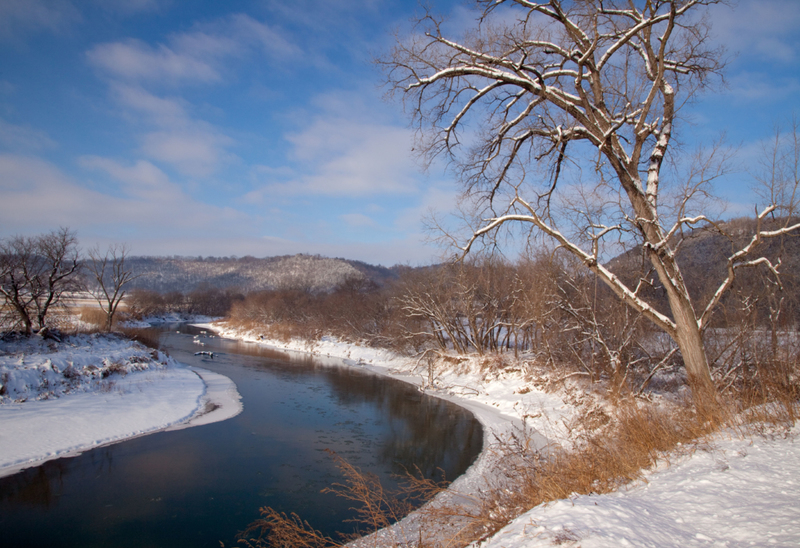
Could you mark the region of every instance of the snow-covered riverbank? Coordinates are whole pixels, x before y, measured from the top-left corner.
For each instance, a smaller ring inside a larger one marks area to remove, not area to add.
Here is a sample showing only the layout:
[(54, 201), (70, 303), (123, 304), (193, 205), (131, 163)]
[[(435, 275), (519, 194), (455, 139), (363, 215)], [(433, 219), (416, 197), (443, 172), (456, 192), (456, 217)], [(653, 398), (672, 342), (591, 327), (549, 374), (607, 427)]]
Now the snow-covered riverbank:
[(77, 335), (59, 343), (43, 340), (37, 337), (0, 342), (0, 476), (5, 476), (54, 458), (72, 455), (89, 449), (158, 431), (210, 423), (234, 416), (242, 410), (235, 384), (225, 377), (202, 369), (187, 367), (162, 354), (122, 338), (93, 335)]
[[(658, 469), (645, 473), (645, 479), (611, 494), (576, 496), (527, 511), (483, 544), (483, 548), (523, 548), (559, 545), (588, 547), (651, 546), (799, 546), (800, 542), (800, 448), (798, 426), (769, 438), (757, 437), (748, 440), (721, 432), (695, 451), (663, 461)], [(222, 335), (280, 348), (339, 358), (352, 365), (411, 382), (432, 393), (470, 409), (486, 427), (485, 440), (490, 443), (523, 422), (541, 433), (535, 443), (568, 443), (566, 432), (576, 409), (557, 394), (543, 392), (521, 371), (512, 366), (485, 376), (474, 363), (429, 373), (425, 364), (381, 350), (324, 339), (311, 346), (301, 341), (278, 342), (227, 328), (222, 324), (206, 325)], [(477, 463), (452, 486), (462, 493), (481, 488), (494, 463), (486, 450)]]

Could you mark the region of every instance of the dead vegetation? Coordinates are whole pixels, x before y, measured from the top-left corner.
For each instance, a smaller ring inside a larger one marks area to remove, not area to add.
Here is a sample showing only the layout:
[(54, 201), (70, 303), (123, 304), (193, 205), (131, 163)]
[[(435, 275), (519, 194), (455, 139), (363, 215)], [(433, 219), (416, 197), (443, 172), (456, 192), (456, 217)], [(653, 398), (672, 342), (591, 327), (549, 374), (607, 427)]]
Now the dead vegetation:
[[(355, 546), (409, 546), (439, 548), (463, 547), (489, 538), (518, 516), (538, 505), (582, 495), (608, 493), (645, 478), (647, 471), (685, 457), (698, 450), (713, 450), (711, 435), (725, 430), (732, 437), (782, 433), (793, 425), (798, 412), (797, 375), (789, 385), (764, 374), (756, 390), (730, 392), (720, 396), (721, 405), (707, 413), (678, 397), (653, 401), (630, 394), (605, 397), (584, 378), (574, 382), (566, 395), (581, 411), (568, 425), (568, 443), (538, 448), (531, 429), (520, 429), (504, 439), (498, 439), (486, 450), (491, 463), (476, 487), (467, 492), (446, 491), (446, 484), (409, 477), (408, 487), (399, 493), (386, 493), (375, 480), (336, 456), (345, 479), (343, 483), (332, 486), (329, 490), (353, 502), (361, 533), (371, 535), (357, 541)], [(270, 508), (261, 508), (262, 516), (243, 533), (242, 543), (251, 548), (269, 546), (319, 548), (338, 547), (353, 540), (353, 536), (327, 537), (295, 514), (287, 515)], [(412, 510), (402, 497), (410, 493), (420, 500), (432, 500), (412, 515), (411, 525), (387, 528)]]

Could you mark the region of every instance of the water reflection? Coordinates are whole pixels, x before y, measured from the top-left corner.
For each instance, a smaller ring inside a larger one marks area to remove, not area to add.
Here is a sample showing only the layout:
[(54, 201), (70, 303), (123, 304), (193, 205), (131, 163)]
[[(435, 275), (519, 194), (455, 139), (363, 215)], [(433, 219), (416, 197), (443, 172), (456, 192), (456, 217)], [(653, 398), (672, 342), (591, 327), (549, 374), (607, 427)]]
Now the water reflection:
[(206, 367), (232, 378), (243, 396), (244, 412), (230, 421), (180, 431), (155, 434), (85, 453), (77, 458), (55, 460), (0, 480), (0, 526), (6, 546), (219, 546), (219, 540), (234, 546), (234, 535), (256, 517), (258, 507), (268, 505), (301, 515), (326, 533), (342, 529), (342, 521), (352, 516), (348, 502), (318, 491), (342, 478), (325, 450), (330, 449), (364, 470), (378, 475), (385, 486), (394, 486), (392, 475), (417, 465), (428, 477), (436, 477), (440, 467), (450, 479), (464, 472), (481, 448), (481, 426), (460, 407), (422, 395), (415, 388), (353, 369), (332, 366), (333, 360), (322, 360), (219, 339), (205, 339), (202, 349), (215, 351), (214, 360), (193, 355), (198, 349), (192, 338), (199, 331), (181, 328), (182, 333), (169, 332), (163, 340), (177, 360)]

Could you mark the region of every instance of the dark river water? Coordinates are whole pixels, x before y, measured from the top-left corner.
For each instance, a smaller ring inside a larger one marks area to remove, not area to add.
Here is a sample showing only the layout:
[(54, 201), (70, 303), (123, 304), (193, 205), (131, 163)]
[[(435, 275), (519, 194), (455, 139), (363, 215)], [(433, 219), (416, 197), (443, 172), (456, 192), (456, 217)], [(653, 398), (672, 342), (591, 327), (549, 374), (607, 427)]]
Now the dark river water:
[[(482, 428), (470, 413), (450, 403), (424, 395), (408, 385), (362, 372), (358, 368), (335, 367), (335, 361), (269, 350), (250, 344), (215, 338), (203, 338), (203, 348), (192, 342), (199, 329), (181, 326), (162, 335), (163, 347), (178, 360), (223, 374), (235, 381), (245, 409), (239, 416), (223, 422), (171, 432), (156, 433), (62, 459), (0, 479), (0, 547), (207, 547), (236, 546), (236, 534), (258, 517), (258, 508), (265, 506), (297, 514), (325, 533), (352, 530), (350, 502), (319, 491), (343, 479), (327, 449), (363, 470), (378, 475), (385, 487), (392, 488), (403, 471), (417, 466), (427, 477), (440, 477), (440, 469), (450, 481), (465, 471), (482, 449)], [(200, 349), (216, 352), (214, 359), (193, 355)]]

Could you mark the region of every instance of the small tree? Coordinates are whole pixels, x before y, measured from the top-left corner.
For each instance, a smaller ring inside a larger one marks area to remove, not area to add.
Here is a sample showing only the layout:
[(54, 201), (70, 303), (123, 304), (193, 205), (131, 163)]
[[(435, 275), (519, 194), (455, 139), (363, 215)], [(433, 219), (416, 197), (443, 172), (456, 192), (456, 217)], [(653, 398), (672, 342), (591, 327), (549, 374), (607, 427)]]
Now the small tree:
[[(786, 224), (775, 230), (763, 230), (760, 222), (750, 243), (728, 259), (728, 277), (704, 307), (693, 302), (675, 256), (688, 227), (712, 222), (698, 198), (704, 195), (710, 182), (724, 173), (720, 148), (694, 162), (685, 182), (675, 185), (674, 200), (665, 192), (662, 165), (671, 149), (679, 108), (723, 69), (722, 52), (710, 45), (708, 23), (701, 10), (719, 0), (571, 0), (477, 0), (485, 9), (476, 26), (457, 41), (444, 36), (441, 23), (429, 15), (419, 23), (425, 32), (400, 41), (383, 63), (390, 88), (407, 98), (426, 156), (447, 155), (464, 181), (466, 195), (477, 203), (484, 217), (471, 227), (473, 234), (462, 250), (467, 253), (477, 239), (494, 235), (501, 226), (528, 225), (576, 257), (627, 304), (668, 334), (679, 348), (697, 402), (713, 404), (715, 391), (702, 337), (717, 304), (741, 267), (762, 264), (774, 270), (774, 264), (752, 255), (763, 238), (780, 236), (800, 227)], [(660, 311), (641, 296), (643, 283), (628, 285), (603, 265), (603, 249), (638, 242), (666, 292), (670, 312)], [(772, 202), (757, 215), (762, 220), (779, 206)]]
[(35, 328), (43, 336), (48, 334), (47, 315), (50, 310), (60, 304), (67, 293), (79, 290), (81, 286), (79, 274), (81, 267), (76, 234), (66, 227), (46, 234), (32, 237), (16, 236), (0, 242), (0, 273), (2, 277), (0, 284), (0, 291), (4, 297), (5, 305), (10, 311), (16, 325), (21, 325), (23, 332), (29, 336)]
[(102, 255), (97, 247), (93, 248), (88, 251), (89, 260), (88, 267), (97, 284), (90, 291), (106, 315), (105, 330), (110, 331), (113, 324), (113, 319), (119, 305), (126, 293), (124, 286), (136, 278), (133, 272), (125, 267), (125, 260), (130, 252), (126, 244), (118, 245), (114, 244), (109, 246), (106, 252)]

